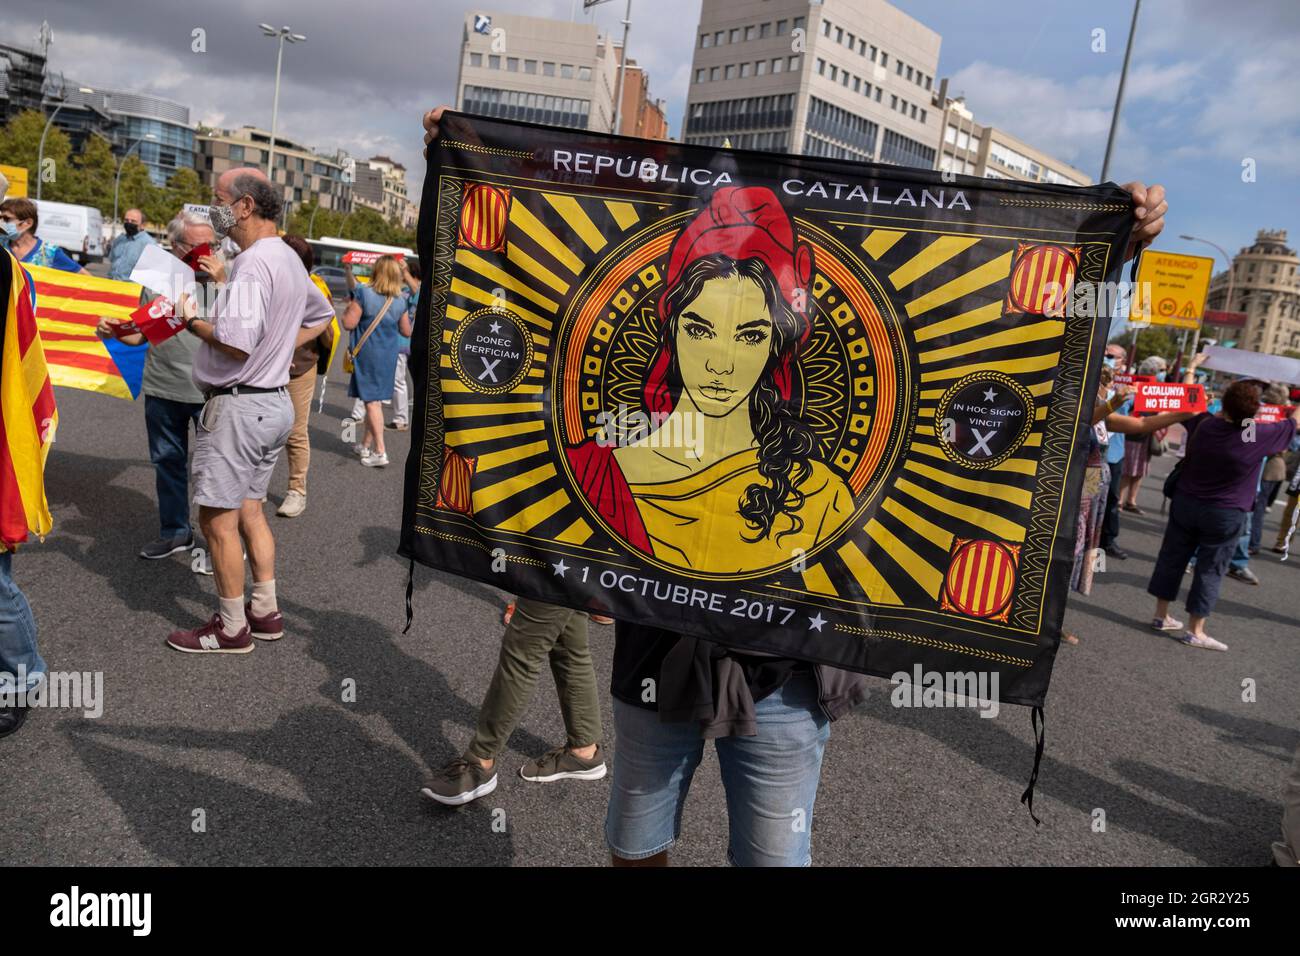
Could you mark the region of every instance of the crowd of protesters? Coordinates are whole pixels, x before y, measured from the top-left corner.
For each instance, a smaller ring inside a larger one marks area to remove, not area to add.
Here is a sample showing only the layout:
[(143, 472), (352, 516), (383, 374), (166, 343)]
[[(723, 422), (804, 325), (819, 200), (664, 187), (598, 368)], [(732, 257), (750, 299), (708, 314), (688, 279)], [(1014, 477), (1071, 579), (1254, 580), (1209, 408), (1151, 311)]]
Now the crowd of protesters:
[[(218, 285), (214, 296), (183, 296), (178, 304), (187, 332), (149, 350), (145, 373), (145, 425), (156, 476), (161, 536), (141, 550), (141, 558), (160, 559), (195, 546), (189, 506), (195, 504), (216, 584), (218, 607), (206, 623), (172, 632), (166, 644), (188, 653), (246, 653), (285, 634), (276, 591), (276, 543), (264, 510), (272, 473), (283, 448), (289, 460), (289, 486), (278, 514), (294, 518), (306, 509), (310, 413), (315, 378), (334, 350), (328, 332), (336, 313), (327, 290), (312, 278), (312, 250), (303, 240), (277, 232), (283, 203), (279, 191), (257, 169), (239, 168), (221, 174), (207, 219), (180, 212), (167, 228), (172, 252), (180, 258), (229, 238), (240, 250), (231, 260), (208, 250), (195, 273)], [(716, 746), (730, 817), (729, 860), (742, 865), (809, 865), (813, 814), (831, 723), (863, 699), (865, 678), (833, 667), (740, 652), (690, 636), (618, 621), (611, 684), (618, 746), (604, 833), (615, 865), (665, 865), (680, 832), (685, 800), (708, 741)], [(1173, 503), (1148, 591), (1157, 599), (1152, 627), (1173, 632), (1188, 646), (1225, 650), (1204, 628), (1237, 548), (1258, 552), (1263, 513), (1286, 485), (1294, 515), (1298, 481), (1288, 481), (1284, 453), (1294, 450), (1299, 409), (1277, 424), (1256, 424), (1264, 383), (1240, 380), (1227, 387), (1217, 413), (1134, 415), (1128, 389), (1114, 382), (1124, 351), (1110, 346), (1087, 436), (1085, 479), (1078, 509), (1073, 589), (1089, 593), (1101, 554), (1121, 560), (1119, 512), (1142, 514), (1136, 498), (1153, 456), (1163, 450), (1168, 428), (1185, 427), (1184, 456), (1166, 488)], [(498, 785), (496, 764), (547, 660), (555, 679), (568, 739), (519, 770), (527, 781), (594, 780), (606, 775), (596, 675), (588, 645), (588, 614), (520, 598), (515, 604), (475, 734), (464, 755), (440, 770), (421, 792), (444, 805), (480, 799)], [(408, 428), (406, 363), (420, 283), (418, 272), (392, 258), (379, 258), (368, 285), (349, 280), (350, 298), (342, 317), (354, 421), (364, 425), (354, 451), (367, 468), (387, 466), (383, 405), (395, 405), (391, 428)], [(12, 201), (0, 205), (11, 252), (23, 261), (59, 263), (35, 238), (35, 209)], [(1135, 250), (1161, 233), (1167, 208), (1162, 187), (1132, 183)], [(129, 269), (144, 246), (139, 221), (110, 254), (114, 270)], [(1186, 627), (1168, 611), (1194, 558)], [(0, 598), (16, 607), (6, 554)], [(756, 225), (741, 223), (733, 242), (745, 248)], [(426, 143), (436, 135), (440, 109), (425, 116)], [(1139, 367), (1140, 374), (1165, 375), (1161, 359)], [(806, 814), (805, 826), (790, 826), (792, 807)], [(1286, 523), (1276, 546), (1290, 547)], [(103, 320), (100, 335), (113, 335), (112, 320)], [(247, 570), (253, 581), (251, 596), (243, 590)]]

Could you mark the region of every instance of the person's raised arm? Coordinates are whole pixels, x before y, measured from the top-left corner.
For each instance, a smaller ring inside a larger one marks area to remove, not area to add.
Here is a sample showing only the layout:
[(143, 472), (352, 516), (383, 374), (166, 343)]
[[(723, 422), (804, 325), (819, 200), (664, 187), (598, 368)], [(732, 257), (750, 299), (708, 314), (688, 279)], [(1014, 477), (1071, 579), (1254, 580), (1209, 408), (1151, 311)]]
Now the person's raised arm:
[(1200, 366), (1208, 359), (1209, 355), (1205, 352), (1201, 352), (1194, 356), (1189, 362), (1185, 370), (1183, 378), (1183, 384), (1195, 384), (1195, 375)]
[(1186, 421), (1196, 414), (1191, 412), (1165, 412), (1142, 418), (1117, 414), (1107, 415), (1105, 419), (1107, 429), (1124, 435), (1146, 435), (1163, 428)]

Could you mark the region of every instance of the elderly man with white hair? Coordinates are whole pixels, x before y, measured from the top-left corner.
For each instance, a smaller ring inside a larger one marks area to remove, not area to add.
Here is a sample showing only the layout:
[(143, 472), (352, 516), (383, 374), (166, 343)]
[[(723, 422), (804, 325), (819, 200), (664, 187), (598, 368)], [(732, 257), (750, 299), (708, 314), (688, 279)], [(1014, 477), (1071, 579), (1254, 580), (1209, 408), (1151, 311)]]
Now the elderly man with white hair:
[[(196, 426), (204, 397), (192, 381), (192, 364), (199, 341), (192, 335), (177, 335), (149, 348), (145, 359), (142, 390), (145, 397), (145, 419), (151, 461), (154, 467), (160, 520), (160, 538), (143, 546), (139, 557), (154, 560), (192, 549), (195, 543), (191, 519), (189, 488), (189, 437), (191, 422)], [(215, 247), (216, 235), (206, 216), (182, 210), (167, 226), (173, 256), (183, 259), (202, 246)], [(206, 270), (220, 277), (221, 261), (219, 254), (203, 257)], [(104, 318), (96, 330), (103, 337), (108, 337), (115, 320)], [(142, 344), (144, 337), (138, 334), (122, 338), (126, 344)], [(206, 561), (199, 569), (209, 570)]]

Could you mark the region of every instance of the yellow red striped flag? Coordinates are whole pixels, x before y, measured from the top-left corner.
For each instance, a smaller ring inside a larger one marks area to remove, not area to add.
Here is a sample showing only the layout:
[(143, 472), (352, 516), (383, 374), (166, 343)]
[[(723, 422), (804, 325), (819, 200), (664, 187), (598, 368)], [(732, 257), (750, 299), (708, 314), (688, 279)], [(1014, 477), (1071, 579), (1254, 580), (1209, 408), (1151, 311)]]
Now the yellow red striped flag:
[(44, 464), (57, 427), (58, 418), (52, 385), (33, 309), (29, 279), (8, 250), (0, 252), (0, 299), (6, 310), (0, 329), (0, 550), (12, 550), (27, 539), (29, 530), (42, 538), (53, 526), (44, 487)]
[(54, 385), (83, 389), (132, 400), (140, 393), (147, 345), (128, 346), (114, 339), (102, 340), (94, 332), (101, 315), (126, 320), (140, 306), (141, 286), (135, 283), (107, 279), (43, 267), (27, 267), (35, 288), (37, 321)]

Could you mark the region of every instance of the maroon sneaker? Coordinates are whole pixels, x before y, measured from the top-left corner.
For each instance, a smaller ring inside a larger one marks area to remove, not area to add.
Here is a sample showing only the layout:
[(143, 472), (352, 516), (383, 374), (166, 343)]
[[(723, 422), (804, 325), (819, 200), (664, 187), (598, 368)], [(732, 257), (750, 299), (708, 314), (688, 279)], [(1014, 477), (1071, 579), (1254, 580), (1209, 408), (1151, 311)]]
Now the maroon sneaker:
[(271, 641), (278, 640), (284, 636), (282, 614), (277, 610), (265, 616), (256, 616), (251, 609), (251, 602), (246, 602), (245, 609), (246, 617), (253, 637), (260, 640)]
[(167, 645), (179, 651), (191, 653), (248, 653), (254, 649), (252, 635), (247, 625), (237, 634), (229, 635), (223, 630), (220, 614), (216, 613), (205, 625), (193, 630), (173, 632), (166, 641)]

